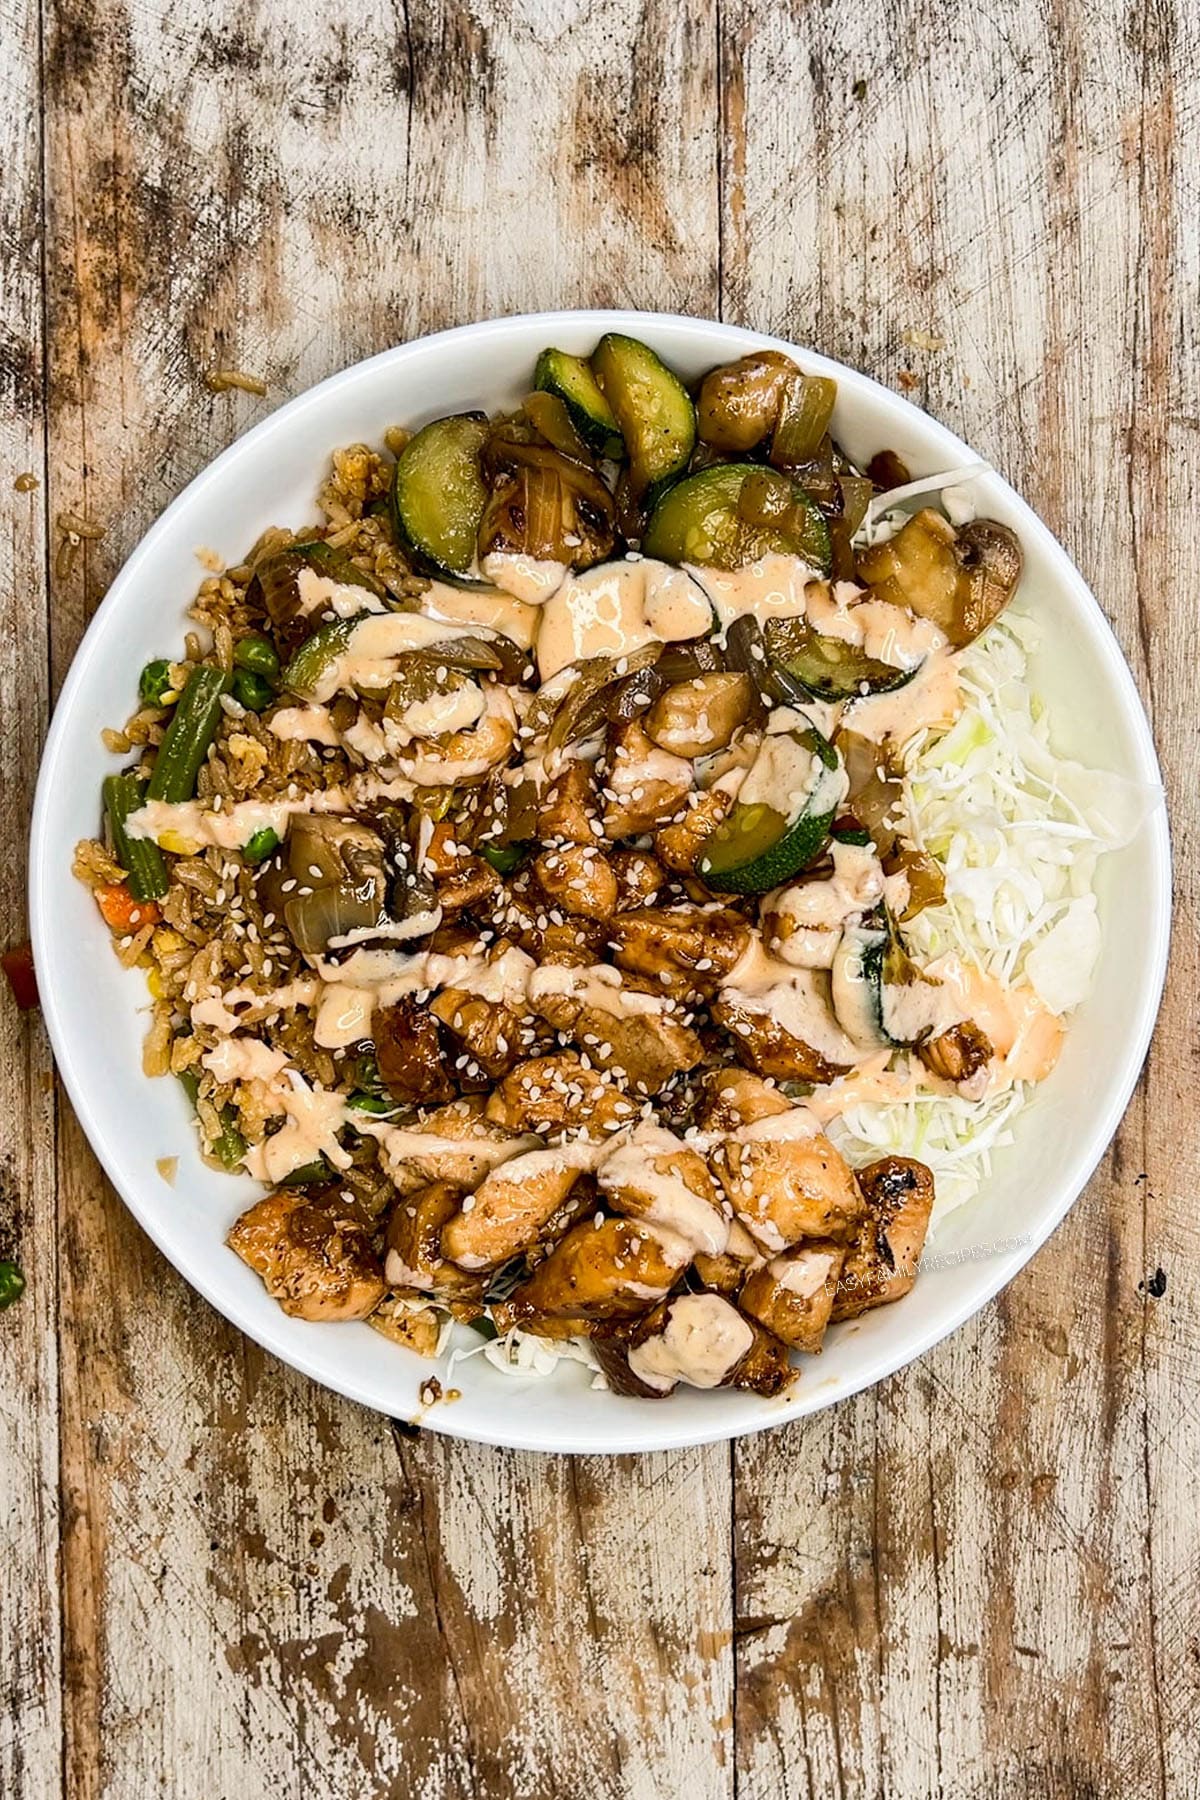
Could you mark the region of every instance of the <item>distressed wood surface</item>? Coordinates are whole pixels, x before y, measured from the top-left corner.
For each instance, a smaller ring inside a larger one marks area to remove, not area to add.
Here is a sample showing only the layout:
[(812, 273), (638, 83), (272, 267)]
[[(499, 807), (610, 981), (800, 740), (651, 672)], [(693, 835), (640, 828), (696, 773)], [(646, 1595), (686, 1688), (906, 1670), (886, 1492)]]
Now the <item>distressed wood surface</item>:
[[(0, 0), (3, 514), (0, 815), (8, 844), (21, 842), (47, 706), (104, 586), (159, 510), (229, 439), (287, 396), (385, 343), (481, 315), (563, 304), (633, 304), (724, 316), (810, 342), (909, 391), (1006, 471), (1072, 550), (1109, 611), (1150, 707), (1171, 790), (1180, 893), (1171, 982), (1149, 1070), (1106, 1162), (1066, 1224), (1001, 1299), (916, 1367), (836, 1410), (739, 1446), (627, 1461), (534, 1459), (408, 1434), (306, 1383), (239, 1338), (162, 1262), (107, 1188), (65, 1103), (55, 1119), (44, 1033), (0, 1003), (0, 1257), (16, 1249), (31, 1288), (0, 1321), (0, 1792), (17, 1800), (127, 1800), (201, 1793), (223, 1800), (694, 1797), (1179, 1795), (1200, 1793), (1192, 1749), (1200, 1673), (1196, 1170), (1197, 806), (1194, 499), (1200, 472), (1197, 22), (1180, 1), (1074, 9), (1057, 0), (861, 9), (785, 0), (494, 0), (385, 7), (353, 19), (324, 6)], [(104, 522), (105, 538), (61, 560), (56, 519), (66, 509)], [(220, 364), (262, 374), (269, 396), (209, 395), (203, 373)], [(6, 938), (20, 936), (22, 859), (0, 864)]]

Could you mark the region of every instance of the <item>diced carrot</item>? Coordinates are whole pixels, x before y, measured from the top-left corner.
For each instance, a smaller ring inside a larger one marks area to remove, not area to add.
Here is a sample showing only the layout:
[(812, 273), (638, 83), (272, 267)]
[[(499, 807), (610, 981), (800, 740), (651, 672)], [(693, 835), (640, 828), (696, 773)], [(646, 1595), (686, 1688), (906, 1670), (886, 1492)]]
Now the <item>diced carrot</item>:
[(436, 823), (423, 859), (425, 868), (437, 878), (453, 874), (458, 866), (458, 847), (455, 837), (455, 828), (452, 822), (443, 820)]
[(105, 921), (112, 931), (123, 935), (135, 932), (147, 924), (157, 923), (161, 917), (160, 909), (154, 901), (135, 899), (125, 882), (96, 888), (94, 892), (97, 903)]

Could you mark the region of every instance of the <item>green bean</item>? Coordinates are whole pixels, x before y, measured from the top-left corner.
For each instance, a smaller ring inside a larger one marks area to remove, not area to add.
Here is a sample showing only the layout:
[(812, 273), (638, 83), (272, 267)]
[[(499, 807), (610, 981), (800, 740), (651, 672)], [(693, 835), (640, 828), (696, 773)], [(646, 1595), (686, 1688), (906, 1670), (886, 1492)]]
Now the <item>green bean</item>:
[(264, 827), (254, 833), (242, 848), (243, 860), (252, 865), (257, 865), (270, 857), (279, 846), (280, 840), (276, 832), (271, 827)]
[(314, 1162), (300, 1166), (283, 1177), (280, 1185), (287, 1187), (296, 1186), (304, 1186), (330, 1182), (333, 1173), (331, 1165), (322, 1158)]
[(15, 1303), (21, 1297), (26, 1285), (24, 1275), (14, 1261), (0, 1261), (0, 1311)]
[(168, 873), (162, 852), (152, 839), (130, 838), (125, 828), (129, 814), (139, 809), (146, 798), (147, 786), (130, 772), (106, 777), (102, 783), (102, 795), (114, 857), (126, 871), (130, 892), (136, 900), (147, 901), (159, 898), (168, 890)]
[(274, 647), (265, 637), (252, 635), (241, 639), (235, 646), (233, 656), (235, 666), (274, 681), (278, 676), (280, 667), (278, 655)]
[(170, 672), (170, 663), (164, 659), (154, 659), (146, 664), (140, 674), (138, 686), (139, 696), (144, 705), (160, 708), (167, 704), (165, 696), (172, 691)]
[(275, 696), (275, 691), (270, 681), (263, 676), (240, 667), (233, 675), (231, 689), (234, 698), (247, 710), (258, 712), (270, 705)]
[(221, 716), (220, 700), (228, 688), (228, 677), (218, 668), (199, 664), (191, 673), (163, 739), (147, 789), (147, 799), (178, 803), (194, 797), (199, 770), (215, 735)]
[[(237, 1111), (231, 1104), (220, 1108), (219, 1117), (222, 1129), (220, 1135), (206, 1148), (226, 1169), (232, 1171), (239, 1167), (246, 1150), (246, 1141), (237, 1125)], [(196, 1069), (186, 1069), (178, 1073), (178, 1079), (194, 1109), (199, 1097), (200, 1078)]]

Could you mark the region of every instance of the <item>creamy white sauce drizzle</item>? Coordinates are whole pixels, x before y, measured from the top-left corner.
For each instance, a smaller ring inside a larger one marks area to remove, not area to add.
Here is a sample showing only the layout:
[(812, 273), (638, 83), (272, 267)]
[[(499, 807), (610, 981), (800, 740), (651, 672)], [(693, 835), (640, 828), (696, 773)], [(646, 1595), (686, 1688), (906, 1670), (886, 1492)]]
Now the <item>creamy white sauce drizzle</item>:
[(668, 1393), (680, 1381), (700, 1389), (716, 1388), (726, 1381), (749, 1352), (755, 1337), (750, 1325), (727, 1300), (716, 1294), (683, 1295), (671, 1304), (663, 1332), (628, 1352), (629, 1367), (638, 1379), (657, 1392)]
[(637, 1127), (627, 1141), (609, 1151), (597, 1168), (597, 1182), (618, 1210), (661, 1226), (687, 1241), (694, 1253), (721, 1255), (729, 1243), (729, 1222), (706, 1195), (690, 1186), (683, 1176), (670, 1168), (671, 1160), (678, 1159), (686, 1147), (671, 1132), (647, 1122)]

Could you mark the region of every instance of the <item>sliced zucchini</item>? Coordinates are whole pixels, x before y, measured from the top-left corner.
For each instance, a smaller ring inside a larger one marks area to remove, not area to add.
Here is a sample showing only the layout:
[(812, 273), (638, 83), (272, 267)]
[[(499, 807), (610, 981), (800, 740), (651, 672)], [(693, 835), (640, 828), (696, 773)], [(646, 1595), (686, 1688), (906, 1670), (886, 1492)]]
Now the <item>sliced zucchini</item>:
[(355, 628), (367, 614), (358, 614), (345, 619), (336, 619), (320, 627), (306, 639), (284, 667), (280, 683), (284, 689), (303, 698), (312, 698), (333, 661), (345, 651)]
[(621, 334), (606, 334), (597, 346), (590, 363), (597, 381), (621, 431), (629, 460), (629, 479), (632, 496), (652, 507), (659, 494), (685, 471), (696, 440), (695, 405), (679, 380), (646, 344)]
[(779, 472), (753, 464), (721, 464), (704, 469), (678, 482), (663, 495), (652, 514), (642, 545), (644, 555), (675, 563), (736, 569), (772, 553), (793, 554), (821, 573), (829, 573), (832, 552), (827, 524), (817, 505), (801, 487)]
[(831, 973), (831, 992), (835, 1015), (849, 1037), (865, 1048), (914, 1047), (944, 1028), (945, 1021), (941, 1014), (942, 984), (925, 975), (909, 956), (894, 918), (884, 909), (881, 920), (844, 928)]
[(489, 430), (485, 414), (469, 413), (438, 419), (418, 431), (397, 458), (391, 491), (391, 519), (397, 539), (423, 572), (444, 579), (461, 580), (468, 574), (476, 554), (477, 536), (489, 492), (480, 465), (480, 454)]
[(563, 402), (573, 426), (585, 445), (597, 455), (617, 461), (624, 455), (624, 443), (617, 420), (586, 360), (561, 350), (549, 348), (542, 351), (535, 366), (534, 385), (536, 389), (555, 395)]
[(916, 668), (902, 669), (867, 656), (861, 648), (839, 639), (819, 634), (802, 618), (768, 620), (764, 632), (767, 651), (773, 661), (798, 680), (812, 697), (831, 702), (890, 692), (906, 685), (916, 673)]
[(763, 893), (787, 881), (814, 862), (827, 843), (832, 824), (846, 793), (846, 775), (836, 749), (813, 727), (766, 736), (745, 779), (737, 801), (704, 846), (696, 873), (713, 892)]
[(866, 1050), (889, 1047), (892, 1041), (883, 1026), (882, 969), (888, 938), (887, 932), (881, 927), (861, 925), (844, 927), (831, 969), (831, 997), (835, 1017), (852, 1042)]

